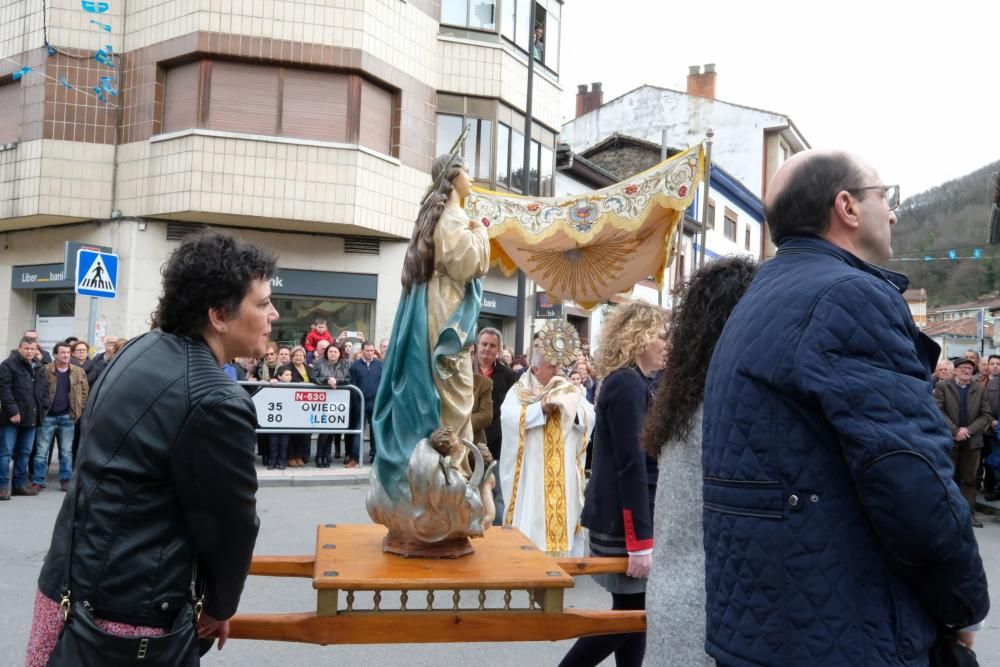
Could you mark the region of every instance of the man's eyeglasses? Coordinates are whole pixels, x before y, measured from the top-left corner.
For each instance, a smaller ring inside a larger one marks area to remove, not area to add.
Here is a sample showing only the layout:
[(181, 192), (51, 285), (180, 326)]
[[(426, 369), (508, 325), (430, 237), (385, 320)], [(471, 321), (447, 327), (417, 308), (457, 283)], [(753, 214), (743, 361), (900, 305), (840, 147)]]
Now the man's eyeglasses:
[(900, 190), (899, 185), (880, 185), (876, 186), (867, 186), (858, 188), (848, 189), (847, 192), (855, 193), (870, 190), (882, 190), (885, 200), (890, 211), (896, 210), (900, 203)]

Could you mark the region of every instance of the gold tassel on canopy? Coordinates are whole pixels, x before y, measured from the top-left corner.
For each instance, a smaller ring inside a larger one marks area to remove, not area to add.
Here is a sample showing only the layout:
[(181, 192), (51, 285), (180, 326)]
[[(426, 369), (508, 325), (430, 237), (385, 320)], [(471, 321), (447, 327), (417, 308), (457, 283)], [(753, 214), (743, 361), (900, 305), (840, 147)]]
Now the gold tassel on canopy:
[(465, 203), (467, 214), (486, 225), (491, 242), (491, 262), (509, 276), (519, 267), (554, 298), (573, 300), (587, 309), (617, 294), (629, 291), (638, 282), (653, 274), (661, 288), (674, 234), (702, 178), (704, 163), (703, 149), (698, 145), (620, 183), (589, 193), (553, 198), (524, 197), (475, 188)]

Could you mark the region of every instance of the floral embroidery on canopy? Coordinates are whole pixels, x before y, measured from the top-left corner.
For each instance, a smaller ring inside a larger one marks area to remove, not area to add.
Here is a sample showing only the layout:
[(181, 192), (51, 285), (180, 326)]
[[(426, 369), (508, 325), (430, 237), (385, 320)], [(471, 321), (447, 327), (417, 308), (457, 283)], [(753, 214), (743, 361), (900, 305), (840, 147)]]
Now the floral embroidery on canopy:
[(519, 267), (552, 296), (559, 299), (571, 299), (588, 308), (628, 289), (652, 274), (661, 285), (670, 252), (673, 235), (692, 199), (702, 177), (704, 162), (702, 149), (698, 145), (618, 184), (586, 194), (552, 198), (523, 197), (476, 188), (466, 201), (466, 210), (472, 218), (481, 220), (491, 240), (491, 261), (510, 276)]

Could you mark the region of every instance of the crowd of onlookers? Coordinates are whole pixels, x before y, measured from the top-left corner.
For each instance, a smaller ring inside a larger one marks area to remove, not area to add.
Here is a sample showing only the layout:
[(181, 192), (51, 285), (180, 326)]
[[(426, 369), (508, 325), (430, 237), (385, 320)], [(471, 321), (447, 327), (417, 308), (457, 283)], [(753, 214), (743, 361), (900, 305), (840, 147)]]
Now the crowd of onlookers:
[[(36, 495), (47, 487), (46, 474), (53, 454), (58, 451), (60, 488), (67, 489), (80, 436), (80, 418), (89, 392), (110, 360), (127, 341), (110, 335), (104, 338), (104, 350), (94, 355), (88, 342), (71, 337), (56, 344), (51, 352), (42, 348), (35, 330), (26, 331), (18, 346), (0, 366), (0, 498)], [(351, 400), (350, 428), (369, 430), (367, 462), (372, 463), (377, 445), (370, 433), (372, 413), (389, 341), (383, 338), (377, 346), (357, 332), (342, 331), (335, 339), (323, 319), (317, 319), (297, 346), (269, 342), (263, 359), (237, 358), (226, 364), (222, 370), (234, 381), (308, 383), (331, 388), (356, 387), (364, 397), (364, 410)], [(312, 434), (260, 434), (257, 448), (263, 464), (270, 469), (301, 468), (311, 461), (317, 468), (330, 467), (335, 460), (350, 468), (358, 467), (363, 460), (363, 438), (356, 434), (320, 433), (313, 452)], [(593, 402), (597, 383), (588, 346), (584, 344), (563, 372)], [(488, 365), (499, 364), (510, 371), (515, 381), (529, 366), (528, 355), (515, 355), (511, 348), (498, 345)], [(492, 437), (495, 451), (499, 453), (499, 425)], [(503, 395), (497, 395), (495, 405), (502, 403)], [(486, 337), (500, 339), (498, 331)]]
[(13, 496), (34, 496), (47, 487), (46, 475), (55, 443), (58, 447), (60, 489), (64, 492), (68, 489), (80, 436), (79, 422), (90, 391), (109, 362), (126, 341), (113, 336), (104, 337), (104, 351), (92, 356), (90, 344), (74, 337), (55, 343), (51, 353), (40, 346), (37, 330), (27, 330), (22, 336), (17, 347), (0, 365), (0, 500), (8, 500)]
[[(344, 467), (356, 468), (365, 460), (370, 464), (374, 458), (377, 445), (370, 428), (376, 394), (389, 344), (389, 339), (382, 339), (378, 346), (367, 340), (358, 332), (342, 331), (334, 338), (325, 319), (316, 319), (297, 346), (268, 342), (266, 356), (261, 359), (239, 358), (225, 365), (224, 370), (233, 380), (251, 382), (285, 382), (308, 383), (331, 388), (356, 387), (364, 398), (364, 412), (351, 400), (350, 430), (360, 428), (368, 431), (369, 452), (363, 459), (362, 437), (356, 434), (322, 433), (317, 436), (314, 454), (311, 434), (261, 434), (258, 439), (258, 450), (262, 463), (270, 469), (300, 468), (312, 461), (317, 468), (330, 467), (334, 460), (342, 460)], [(589, 348), (585, 345), (576, 351), (574, 362), (562, 370), (573, 383), (581, 386), (588, 400), (593, 402), (596, 383)], [(515, 356), (511, 348), (504, 348), (497, 344), (495, 355), (489, 359), (509, 369), (516, 380), (529, 366), (527, 355)], [(492, 338), (499, 340), (500, 333), (490, 328)], [(495, 449), (499, 451), (499, 431), (497, 426)], [(502, 404), (503, 396), (497, 396), (496, 405)]]
[(967, 350), (962, 357), (940, 359), (933, 374), (935, 398), (957, 445), (951, 450), (956, 472), (956, 478), (973, 511), (973, 526), (981, 527), (982, 523), (975, 515), (975, 498), (977, 491), (983, 492), (986, 501), (1000, 500), (1000, 493), (994, 467), (985, 462), (996, 451), (1000, 457), (997, 430), (1000, 413), (1000, 355), (994, 354), (984, 357), (974, 350)]

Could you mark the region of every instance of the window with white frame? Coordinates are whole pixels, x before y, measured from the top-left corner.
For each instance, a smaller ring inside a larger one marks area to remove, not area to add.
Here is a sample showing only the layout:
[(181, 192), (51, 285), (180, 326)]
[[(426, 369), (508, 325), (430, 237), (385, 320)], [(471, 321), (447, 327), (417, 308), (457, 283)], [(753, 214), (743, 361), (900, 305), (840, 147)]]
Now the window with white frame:
[(737, 239), (738, 218), (736, 213), (727, 207), (724, 213), (724, 218), (725, 222), (724, 227), (724, 232), (725, 238), (735, 243)]
[(441, 0), (440, 23), (450, 29), (462, 29), (481, 33), (486, 32), (497, 33), (524, 52), (533, 54), (537, 62), (553, 73), (558, 72), (561, 35), (562, 0)]

